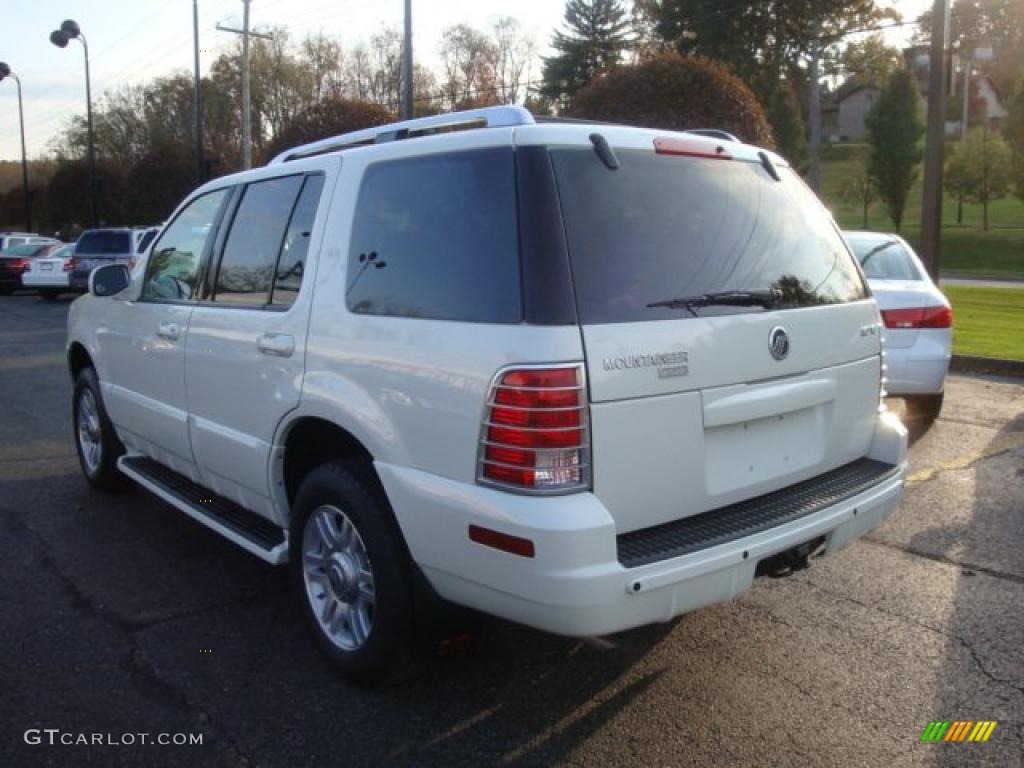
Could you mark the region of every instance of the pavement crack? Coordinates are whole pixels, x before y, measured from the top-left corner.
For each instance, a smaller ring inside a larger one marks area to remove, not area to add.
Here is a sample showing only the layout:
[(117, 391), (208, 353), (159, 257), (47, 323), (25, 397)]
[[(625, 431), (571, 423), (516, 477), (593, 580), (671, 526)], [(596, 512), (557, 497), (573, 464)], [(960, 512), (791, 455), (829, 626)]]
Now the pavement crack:
[[(140, 624), (129, 621), (91, 599), (60, 566), (51, 554), (49, 544), (40, 532), (12, 515), (7, 518), (8, 524), (18, 528), (39, 543), (41, 564), (55, 575), (70, 595), (74, 607), (102, 622), (112, 626), (126, 636), (129, 647), (129, 653), (125, 669), (137, 685), (160, 693), (165, 701), (172, 702), (189, 715), (217, 741), (229, 765), (246, 767), (257, 764), (255, 758), (245, 753), (225, 725), (195, 701), (191, 700), (183, 688), (163, 678), (156, 667), (146, 656), (138, 641), (137, 633), (149, 627), (155, 626), (178, 617), (164, 617), (157, 621)], [(189, 614), (194, 615), (203, 611), (194, 611)], [(219, 606), (206, 606), (210, 610)]]
[(827, 588), (808, 578), (803, 581), (809, 586), (833, 597), (905, 622), (957, 642), (969, 655), (980, 673), (992, 683), (1002, 685), (1024, 696), (1024, 685), (1020, 685), (1011, 680), (999, 677), (990, 671), (972, 643), (962, 636), (958, 634), (927, 623), (906, 614), (884, 608), (875, 603), (871, 604)]
[(907, 485), (914, 485), (932, 480), (947, 472), (970, 469), (983, 460), (1000, 455), (1024, 446), (1024, 431), (1010, 431), (992, 440), (983, 450), (955, 457), (932, 466), (911, 473), (906, 480)]
[(954, 560), (946, 556), (928, 552), (905, 545), (880, 539), (871, 533), (861, 538), (864, 542), (896, 550), (914, 556), (951, 566), (962, 570), (966, 569), (992, 577), (1024, 585), (1024, 576), (997, 570), (983, 566)]

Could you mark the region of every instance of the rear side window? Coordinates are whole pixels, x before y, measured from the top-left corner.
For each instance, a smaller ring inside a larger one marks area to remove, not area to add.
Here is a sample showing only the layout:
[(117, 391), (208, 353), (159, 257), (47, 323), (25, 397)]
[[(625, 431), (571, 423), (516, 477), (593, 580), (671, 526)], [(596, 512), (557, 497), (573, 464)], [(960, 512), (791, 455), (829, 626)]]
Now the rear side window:
[(76, 253), (83, 255), (128, 255), (132, 253), (131, 242), (131, 236), (130, 232), (106, 231), (93, 231), (83, 233), (76, 244)]
[[(692, 316), (685, 308), (649, 307), (654, 302), (721, 292), (753, 292), (775, 296), (775, 309), (852, 301), (866, 297), (865, 287), (853, 259), (824, 209), (799, 178), (787, 168), (778, 168), (782, 181), (776, 181), (758, 164), (738, 161), (667, 156), (639, 150), (617, 150), (621, 168), (610, 172), (591, 149), (553, 149), (552, 154), (565, 223), (581, 323), (592, 324), (672, 319)], [(761, 306), (715, 306), (693, 310), (701, 316), (765, 311)]]
[(876, 279), (919, 281), (922, 277), (914, 258), (900, 242), (895, 240), (864, 239), (850, 238), (849, 242), (852, 250), (860, 262), (866, 277)]
[(383, 162), (368, 167), (358, 195), (348, 264), (347, 307), (357, 313), (495, 323), (518, 323), (522, 318), (519, 271), (514, 157), (512, 148), (474, 150)]
[(276, 307), (288, 307), (295, 301), (302, 281), (313, 226), (324, 182), (324, 175), (306, 176), (304, 183), (287, 228), (276, 270), (271, 303)]
[(241, 303), (262, 305), (268, 302), (275, 266), (289, 218), (303, 182), (303, 176), (297, 175), (250, 183), (247, 187), (233, 219), (217, 275), (214, 301), (221, 303)]

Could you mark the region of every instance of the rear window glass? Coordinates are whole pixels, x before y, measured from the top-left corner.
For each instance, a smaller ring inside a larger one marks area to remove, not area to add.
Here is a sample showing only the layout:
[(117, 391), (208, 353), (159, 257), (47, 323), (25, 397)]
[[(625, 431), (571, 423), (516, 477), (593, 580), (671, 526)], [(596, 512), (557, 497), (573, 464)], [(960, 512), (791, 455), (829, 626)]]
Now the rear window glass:
[(914, 281), (921, 280), (922, 277), (913, 257), (900, 241), (884, 239), (849, 238), (848, 242), (855, 255), (860, 262), (866, 276), (873, 279), (904, 280)]
[(513, 323), (521, 320), (516, 200), (513, 150), (509, 148), (468, 151), (382, 162), (367, 168), (356, 207), (348, 266), (347, 307), (357, 313), (483, 322)]
[(642, 321), (765, 311), (761, 306), (707, 306), (688, 311), (682, 308), (648, 307), (650, 303), (720, 292), (752, 292), (773, 296), (774, 308), (790, 308), (852, 301), (866, 297), (866, 290), (855, 263), (827, 213), (802, 181), (788, 168), (778, 168), (783, 180), (777, 183), (758, 163), (657, 155), (643, 150), (618, 150), (620, 169), (610, 172), (590, 148), (552, 150), (552, 154), (564, 216), (581, 322), (588, 324)]
[(123, 254), (132, 254), (130, 232), (102, 231), (84, 232), (76, 243), (76, 253), (84, 255)]

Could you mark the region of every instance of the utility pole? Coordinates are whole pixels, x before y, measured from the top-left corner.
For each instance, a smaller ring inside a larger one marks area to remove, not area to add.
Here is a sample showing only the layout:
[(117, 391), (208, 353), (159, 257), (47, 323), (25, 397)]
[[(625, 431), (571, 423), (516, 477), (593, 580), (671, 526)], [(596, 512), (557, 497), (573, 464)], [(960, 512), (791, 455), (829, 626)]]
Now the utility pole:
[(949, 20), (949, 0), (934, 0), (929, 60), (927, 128), (924, 167), (921, 225), (921, 254), (929, 273), (936, 282), (939, 278), (941, 251), (943, 151), (945, 127), (945, 83), (944, 70)]
[(193, 0), (194, 54), (194, 76), (193, 135), (197, 169), (197, 175), (198, 183), (203, 184), (205, 174), (203, 150), (201, 82), (199, 48), (198, 5), (198, 0)]
[(822, 44), (819, 26), (818, 33), (818, 38), (813, 41), (808, 71), (808, 75), (810, 82), (810, 89), (808, 109), (809, 129), (809, 183), (815, 193), (819, 193), (821, 188), (820, 148), (821, 142), (820, 70), (820, 63)]
[[(961, 123), (960, 128), (960, 137), (961, 145), (966, 140), (968, 129), (969, 95), (969, 86), (971, 69), (972, 63), (970, 57), (965, 55), (963, 58), (963, 64), (964, 74), (963, 81)], [(963, 217), (963, 195), (958, 193), (957, 212), (957, 223), (962, 225)], [(966, 42), (963, 49), (966, 51)]]
[(242, 62), (241, 82), (242, 110), (241, 132), (242, 154), (241, 162), (243, 171), (251, 168), (251, 113), (250, 90), (249, 49), (250, 21), (250, 0), (242, 0), (243, 4)]
[(404, 28), (402, 74), (402, 117), (407, 120), (413, 118), (413, 85), (412, 20), (412, 5), (411, 0), (404, 0)]
[(269, 40), (273, 39), (272, 35), (255, 32), (250, 29), (250, 6), (251, 0), (243, 0), (243, 28), (240, 30), (223, 26), (218, 24), (215, 29), (242, 35), (241, 97), (242, 101), (241, 128), (241, 166), (243, 171), (251, 168), (251, 117), (250, 94), (249, 57), (249, 37), (257, 37)]

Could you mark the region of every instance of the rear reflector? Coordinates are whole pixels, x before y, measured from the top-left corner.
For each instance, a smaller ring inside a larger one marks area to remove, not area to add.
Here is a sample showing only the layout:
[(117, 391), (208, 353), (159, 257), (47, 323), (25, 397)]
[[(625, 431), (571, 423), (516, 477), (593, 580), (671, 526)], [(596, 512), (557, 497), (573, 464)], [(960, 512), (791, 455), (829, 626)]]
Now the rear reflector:
[(886, 328), (893, 329), (912, 329), (945, 328), (951, 327), (953, 318), (951, 308), (947, 306), (926, 307), (886, 310), (882, 310), (881, 314)]
[(561, 492), (585, 489), (588, 485), (588, 460), (589, 446), (587, 406), (582, 367), (574, 364), (568, 367), (507, 370), (497, 376), (490, 390), (479, 455), (479, 479), (487, 484), (529, 492)]
[(474, 542), (522, 557), (533, 558), (535, 554), (534, 543), (530, 540), (514, 536), (471, 524), (468, 529), (469, 539)]
[(699, 157), (728, 160), (733, 158), (722, 145), (718, 145), (706, 139), (674, 137), (654, 138), (654, 145), (656, 153), (669, 155)]

